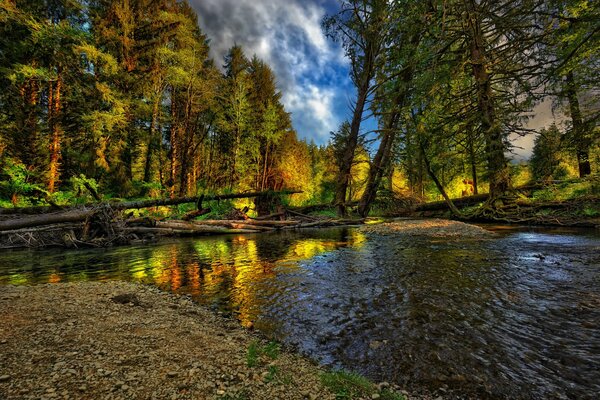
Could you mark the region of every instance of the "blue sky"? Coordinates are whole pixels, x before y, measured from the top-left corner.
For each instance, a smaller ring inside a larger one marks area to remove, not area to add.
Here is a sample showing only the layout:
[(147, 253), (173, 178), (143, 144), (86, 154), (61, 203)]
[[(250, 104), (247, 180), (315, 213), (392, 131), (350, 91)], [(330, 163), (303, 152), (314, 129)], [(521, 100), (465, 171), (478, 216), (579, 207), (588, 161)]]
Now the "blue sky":
[(200, 26), (211, 40), (211, 53), (217, 64), (222, 65), (224, 56), (229, 48), (235, 44), (241, 45), (249, 58), (254, 54), (269, 64), (276, 74), (286, 110), (292, 113), (293, 124), (300, 137), (322, 144), (327, 142), (330, 131), (335, 130), (348, 114), (354, 91), (348, 75), (348, 62), (340, 45), (327, 38), (320, 27), (323, 16), (336, 12), (338, 5), (337, 0), (190, 0), (198, 14)]

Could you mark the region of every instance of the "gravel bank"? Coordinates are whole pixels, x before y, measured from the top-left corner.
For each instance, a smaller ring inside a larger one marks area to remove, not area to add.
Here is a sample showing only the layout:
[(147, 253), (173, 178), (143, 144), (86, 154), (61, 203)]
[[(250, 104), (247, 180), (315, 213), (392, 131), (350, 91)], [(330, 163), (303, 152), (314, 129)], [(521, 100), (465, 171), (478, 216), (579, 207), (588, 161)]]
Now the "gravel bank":
[(477, 226), (457, 221), (453, 221), (444, 219), (403, 219), (396, 221), (378, 224), (366, 225), (359, 227), (364, 232), (383, 234), (395, 234), (407, 236), (421, 236), (447, 238), (483, 238), (493, 236), (494, 233)]
[(259, 354), (255, 367), (248, 367), (248, 347), (261, 341), (258, 337), (240, 328), (236, 322), (224, 319), (182, 297), (162, 292), (152, 287), (123, 282), (104, 283), (72, 283), (43, 285), (32, 287), (0, 286), (0, 399), (242, 399), (331, 399), (335, 397), (320, 383), (321, 369), (300, 356), (282, 350), (274, 359)]

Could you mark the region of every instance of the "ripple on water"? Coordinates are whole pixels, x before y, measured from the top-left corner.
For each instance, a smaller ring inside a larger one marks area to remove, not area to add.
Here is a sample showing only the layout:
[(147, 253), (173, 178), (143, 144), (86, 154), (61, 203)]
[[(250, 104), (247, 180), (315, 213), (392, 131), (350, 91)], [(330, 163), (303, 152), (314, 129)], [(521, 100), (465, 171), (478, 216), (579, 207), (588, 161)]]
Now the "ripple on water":
[(197, 301), (233, 314), (246, 326), (254, 325), (326, 364), (353, 369), (375, 378), (416, 386), (437, 387), (445, 384), (473, 397), (575, 399), (593, 399), (600, 390), (600, 244), (597, 234), (565, 232), (505, 231), (491, 238), (445, 241), (440, 238), (377, 236), (376, 241), (352, 229), (334, 229), (251, 236), (227, 236), (112, 249), (73, 251), (9, 251), (0, 253), (0, 284), (23, 284), (81, 280), (123, 279), (152, 283), (165, 289), (192, 294)]

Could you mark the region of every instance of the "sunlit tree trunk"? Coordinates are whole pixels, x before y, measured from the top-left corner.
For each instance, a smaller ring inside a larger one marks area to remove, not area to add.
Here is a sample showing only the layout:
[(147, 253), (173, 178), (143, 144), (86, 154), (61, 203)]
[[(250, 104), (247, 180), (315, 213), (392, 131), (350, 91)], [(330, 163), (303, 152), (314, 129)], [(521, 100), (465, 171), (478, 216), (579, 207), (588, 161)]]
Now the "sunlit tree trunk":
[(59, 168), (61, 148), (62, 132), (62, 127), (60, 123), (61, 98), (62, 82), (62, 71), (59, 66), (57, 73), (57, 79), (53, 82), (49, 82), (48, 101), (48, 119), (51, 138), (50, 141), (50, 157), (48, 177), (48, 190), (51, 194), (56, 190), (56, 186), (59, 180)]
[(172, 88), (171, 93), (171, 115), (170, 138), (170, 144), (171, 148), (170, 155), (170, 196), (175, 197), (177, 174), (178, 159), (180, 151), (179, 146), (178, 124), (177, 117), (175, 92)]

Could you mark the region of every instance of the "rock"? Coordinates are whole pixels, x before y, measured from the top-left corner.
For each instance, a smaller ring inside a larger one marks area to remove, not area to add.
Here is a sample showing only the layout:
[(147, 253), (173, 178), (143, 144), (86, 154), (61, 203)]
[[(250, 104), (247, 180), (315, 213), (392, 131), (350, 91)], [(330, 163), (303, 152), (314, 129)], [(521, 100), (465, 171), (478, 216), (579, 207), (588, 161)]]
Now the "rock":
[(169, 371), (168, 373), (167, 371), (167, 376), (171, 378), (177, 377), (178, 376), (178, 372), (174, 371)]
[(381, 347), (382, 343), (379, 341), (372, 341), (369, 343), (369, 347), (373, 350), (375, 350)]
[(132, 293), (123, 293), (125, 294), (120, 294), (112, 297), (111, 300), (116, 303), (121, 304), (131, 304), (136, 306), (140, 306), (141, 304), (136, 294)]
[(0, 382), (5, 382), (11, 379), (10, 375), (3, 375), (1, 376), (0, 377)]

